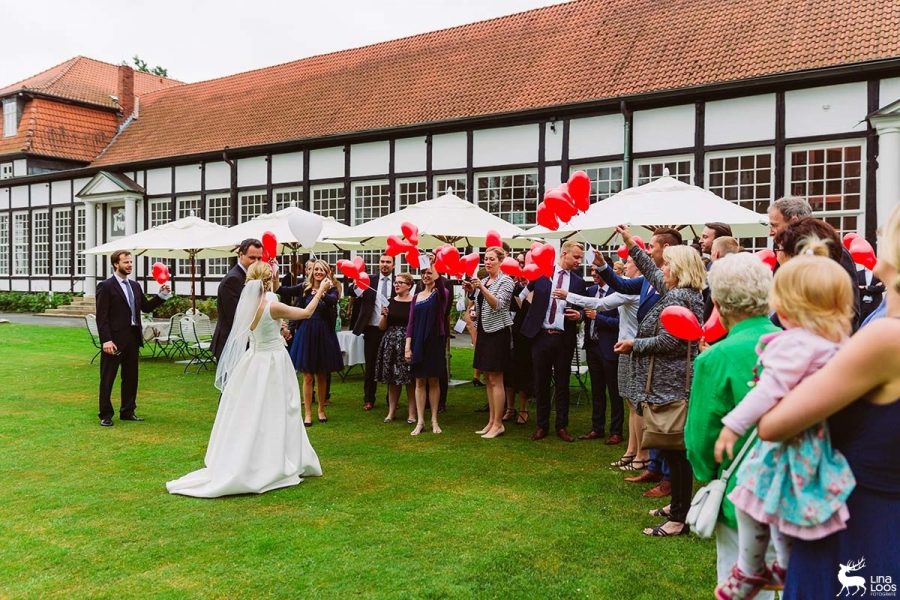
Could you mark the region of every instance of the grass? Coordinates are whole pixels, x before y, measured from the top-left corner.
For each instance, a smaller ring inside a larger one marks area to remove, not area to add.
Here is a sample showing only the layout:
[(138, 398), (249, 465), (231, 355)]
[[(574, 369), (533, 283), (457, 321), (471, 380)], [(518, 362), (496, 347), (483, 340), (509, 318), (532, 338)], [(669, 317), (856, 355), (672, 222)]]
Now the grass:
[[(441, 435), (409, 436), (405, 419), (383, 425), (383, 405), (369, 413), (361, 411), (361, 376), (352, 374), (344, 384), (335, 378), (329, 421), (308, 430), (326, 474), (297, 486), (262, 495), (203, 500), (167, 495), (163, 483), (200, 467), (218, 400), (211, 373), (182, 375), (182, 367), (165, 360), (142, 360), (138, 412), (148, 420), (100, 428), (96, 419), (98, 370), (84, 330), (12, 324), (0, 329), (0, 597), (67, 598), (310, 598), (360, 597), (385, 598), (689, 598), (709, 596), (715, 584), (714, 543), (690, 537), (655, 539), (640, 535), (640, 528), (658, 522), (646, 513), (661, 502), (641, 498), (643, 487), (623, 483), (621, 473), (606, 466), (623, 451), (597, 442), (566, 444), (552, 437), (537, 444), (528, 440), (534, 424), (509, 427), (506, 436), (489, 442), (473, 435), (485, 418), (473, 410), (484, 402), (482, 390), (468, 386), (452, 389)], [(571, 431), (580, 433), (590, 428), (589, 401), (573, 407)], [(470, 377), (471, 351), (454, 349), (453, 370), (456, 377)]]

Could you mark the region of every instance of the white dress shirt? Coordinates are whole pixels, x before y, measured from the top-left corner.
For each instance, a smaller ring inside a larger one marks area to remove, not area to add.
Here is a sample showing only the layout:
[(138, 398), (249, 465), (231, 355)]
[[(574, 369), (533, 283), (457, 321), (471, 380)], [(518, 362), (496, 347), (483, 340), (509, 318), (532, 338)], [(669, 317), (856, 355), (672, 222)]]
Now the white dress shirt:
[[(569, 290), (570, 273), (557, 267), (554, 271), (551, 281), (551, 296), (545, 316), (543, 324), (543, 329), (556, 329), (564, 331), (565, 325), (565, 316), (566, 300), (556, 300), (556, 310), (555, 314), (551, 314), (551, 308), (553, 308), (554, 300), (552, 297), (552, 291), (558, 288)], [(560, 272), (563, 274), (562, 280), (558, 284)]]

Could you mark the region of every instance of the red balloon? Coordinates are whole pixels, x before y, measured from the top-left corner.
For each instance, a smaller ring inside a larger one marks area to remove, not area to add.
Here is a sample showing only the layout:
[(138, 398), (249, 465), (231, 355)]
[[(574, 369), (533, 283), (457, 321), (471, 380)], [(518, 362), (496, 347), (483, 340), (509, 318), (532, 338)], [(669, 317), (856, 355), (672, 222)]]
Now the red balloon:
[(617, 250), (617, 254), (622, 261), (626, 260), (629, 254), (628, 248), (624, 244), (619, 246)]
[(554, 231), (558, 229), (560, 224), (554, 212), (542, 201), (537, 205), (536, 218), (538, 224), (550, 230)]
[(419, 251), (415, 248), (410, 248), (406, 254), (406, 258), (411, 268), (417, 269), (421, 268)]
[(447, 274), (452, 275), (458, 274), (461, 272), (460, 263), (460, 252), (455, 246), (447, 245), (441, 255), (442, 259), (447, 270)]
[(523, 273), (523, 277), (530, 281), (534, 281), (540, 278), (542, 275), (540, 267), (536, 264), (529, 264), (524, 267), (522, 271)]
[(387, 237), (385, 254), (393, 257), (410, 250), (414, 248), (413, 245), (403, 240), (399, 236), (391, 235)]
[(263, 251), (263, 260), (267, 262), (271, 259), (277, 257), (277, 240), (275, 234), (270, 231), (264, 232), (262, 237)]
[[(535, 263), (534, 262), (533, 256), (532, 254), (532, 250), (530, 250), (526, 252), (525, 257), (525, 263), (526, 265)], [(537, 245), (540, 246), (540, 244)]]
[(358, 268), (352, 261), (341, 259), (337, 261), (336, 265), (339, 271), (346, 277), (354, 280), (358, 277), (360, 273)]
[(874, 269), (877, 259), (874, 250), (867, 240), (861, 237), (857, 237), (850, 242), (849, 251), (855, 262), (869, 270)]
[(477, 270), (480, 262), (480, 256), (476, 251), (461, 258), (460, 263), (461, 269), (468, 278), (472, 278)]
[(359, 273), (364, 272), (366, 267), (364, 259), (360, 256), (357, 256), (352, 259), (353, 266), (354, 265)]
[(568, 192), (574, 201), (575, 205), (580, 211), (584, 211), (588, 210), (590, 203), (589, 198), (591, 185), (591, 181), (588, 175), (583, 171), (579, 170), (571, 174), (567, 183)]
[(849, 250), (850, 245), (854, 239), (861, 237), (857, 233), (851, 232), (843, 235), (842, 242), (844, 247)]
[(541, 273), (549, 278), (553, 276), (555, 257), (555, 249), (551, 244), (547, 243), (531, 252), (535, 264), (539, 267)]
[(544, 195), (544, 202), (549, 209), (553, 212), (560, 221), (567, 223), (578, 212), (570, 196), (564, 194), (558, 189), (551, 189)]
[(368, 274), (362, 271), (355, 280), (355, 284), (359, 289), (363, 291), (367, 290), (370, 286), (370, 278)]
[(523, 273), (522, 268), (514, 257), (507, 257), (502, 262), (500, 266), (501, 272), (515, 278), (522, 277)]
[(418, 242), (418, 230), (417, 226), (409, 222), (403, 222), (401, 225), (401, 231), (406, 240), (414, 246), (417, 246)]
[(641, 237), (639, 236), (633, 236), (633, 239), (636, 245), (638, 245), (642, 250), (646, 251), (646, 247), (645, 243)]
[(489, 230), (486, 235), (485, 247), (502, 247), (503, 242), (500, 235), (497, 231), (493, 230)]
[(163, 263), (159, 262), (155, 262), (152, 266), (152, 275), (155, 279), (158, 274), (166, 270), (167, 270), (167, 266)]
[(168, 268), (166, 264), (159, 262), (157, 262), (152, 265), (152, 276), (155, 281), (160, 285), (165, 284), (171, 277)]
[(726, 335), (727, 331), (721, 321), (720, 315), (717, 308), (714, 307), (712, 312), (708, 320), (703, 326), (703, 337), (707, 343), (714, 343)]
[(766, 249), (755, 252), (755, 254), (757, 257), (770, 267), (770, 269), (774, 270), (777, 264), (777, 259), (775, 254), (772, 250)]
[(660, 321), (664, 328), (673, 336), (680, 339), (690, 341), (696, 341), (704, 334), (698, 320), (694, 313), (687, 308), (682, 306), (669, 306), (660, 313)]

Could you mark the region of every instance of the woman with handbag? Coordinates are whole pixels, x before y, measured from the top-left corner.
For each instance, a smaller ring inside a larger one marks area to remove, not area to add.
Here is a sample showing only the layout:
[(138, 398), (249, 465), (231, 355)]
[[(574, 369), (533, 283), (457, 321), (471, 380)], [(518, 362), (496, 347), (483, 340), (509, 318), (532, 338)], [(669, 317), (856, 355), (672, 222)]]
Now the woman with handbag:
[[(727, 255), (714, 262), (708, 276), (713, 305), (718, 309), (722, 323), (729, 332), (728, 336), (699, 355), (695, 362), (685, 436), (687, 456), (697, 479), (704, 482), (722, 478), (735, 461), (726, 458), (720, 465), (714, 457), (714, 448), (723, 417), (735, 407), (752, 388), (747, 384), (753, 379), (753, 370), (757, 360), (756, 347), (759, 337), (779, 331), (768, 319), (769, 306), (767, 298), (773, 281), (771, 270), (751, 253)], [(727, 578), (738, 555), (737, 523), (734, 506), (727, 496), (735, 486), (736, 477), (728, 477), (720, 505), (715, 530), (717, 561), (717, 582), (721, 583)], [(749, 432), (734, 445), (735, 457), (747, 442)]]
[(706, 273), (700, 254), (688, 246), (669, 246), (663, 251), (663, 268), (658, 268), (649, 255), (637, 246), (626, 226), (619, 225), (616, 229), (623, 239), (636, 266), (661, 297), (639, 324), (636, 339), (618, 341), (614, 349), (617, 353), (632, 354), (633, 399), (639, 406), (644, 418), (642, 447), (661, 449), (661, 457), (669, 463), (672, 492), (671, 507), (652, 511), (654, 516), (667, 517), (659, 526), (644, 528), (643, 533), (650, 536), (661, 537), (688, 533), (685, 520), (691, 501), (693, 474), (684, 449), (684, 425), (687, 415), (687, 403), (690, 389), (691, 363), (697, 352), (697, 345), (676, 338), (660, 327), (659, 314), (668, 306), (684, 306), (702, 320), (703, 304), (702, 291)]

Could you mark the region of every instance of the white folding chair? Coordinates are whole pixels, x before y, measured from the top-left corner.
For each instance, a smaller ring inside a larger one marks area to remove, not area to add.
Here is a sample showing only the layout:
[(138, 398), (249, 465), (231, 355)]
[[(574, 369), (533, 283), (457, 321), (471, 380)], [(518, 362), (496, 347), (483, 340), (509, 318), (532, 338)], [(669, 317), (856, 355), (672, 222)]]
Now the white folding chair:
[(581, 405), (581, 400), (583, 395), (588, 395), (589, 391), (586, 385), (589, 377), (589, 370), (584, 356), (583, 343), (583, 333), (579, 324), (579, 333), (570, 368), (570, 374), (574, 376), (578, 386), (578, 394), (576, 397), (576, 404)]
[(89, 314), (84, 317), (91, 340), (94, 346), (97, 350), (90, 362), (91, 365), (102, 352), (102, 343), (101, 343), (95, 314)]
[(192, 317), (186, 316), (180, 320), (181, 335), (190, 358), (189, 362), (185, 366), (184, 372), (185, 374), (192, 365), (197, 364), (197, 374), (202, 369), (209, 370), (209, 364), (214, 362), (214, 357), (210, 350), (211, 343), (200, 339), (197, 332), (195, 320)]

